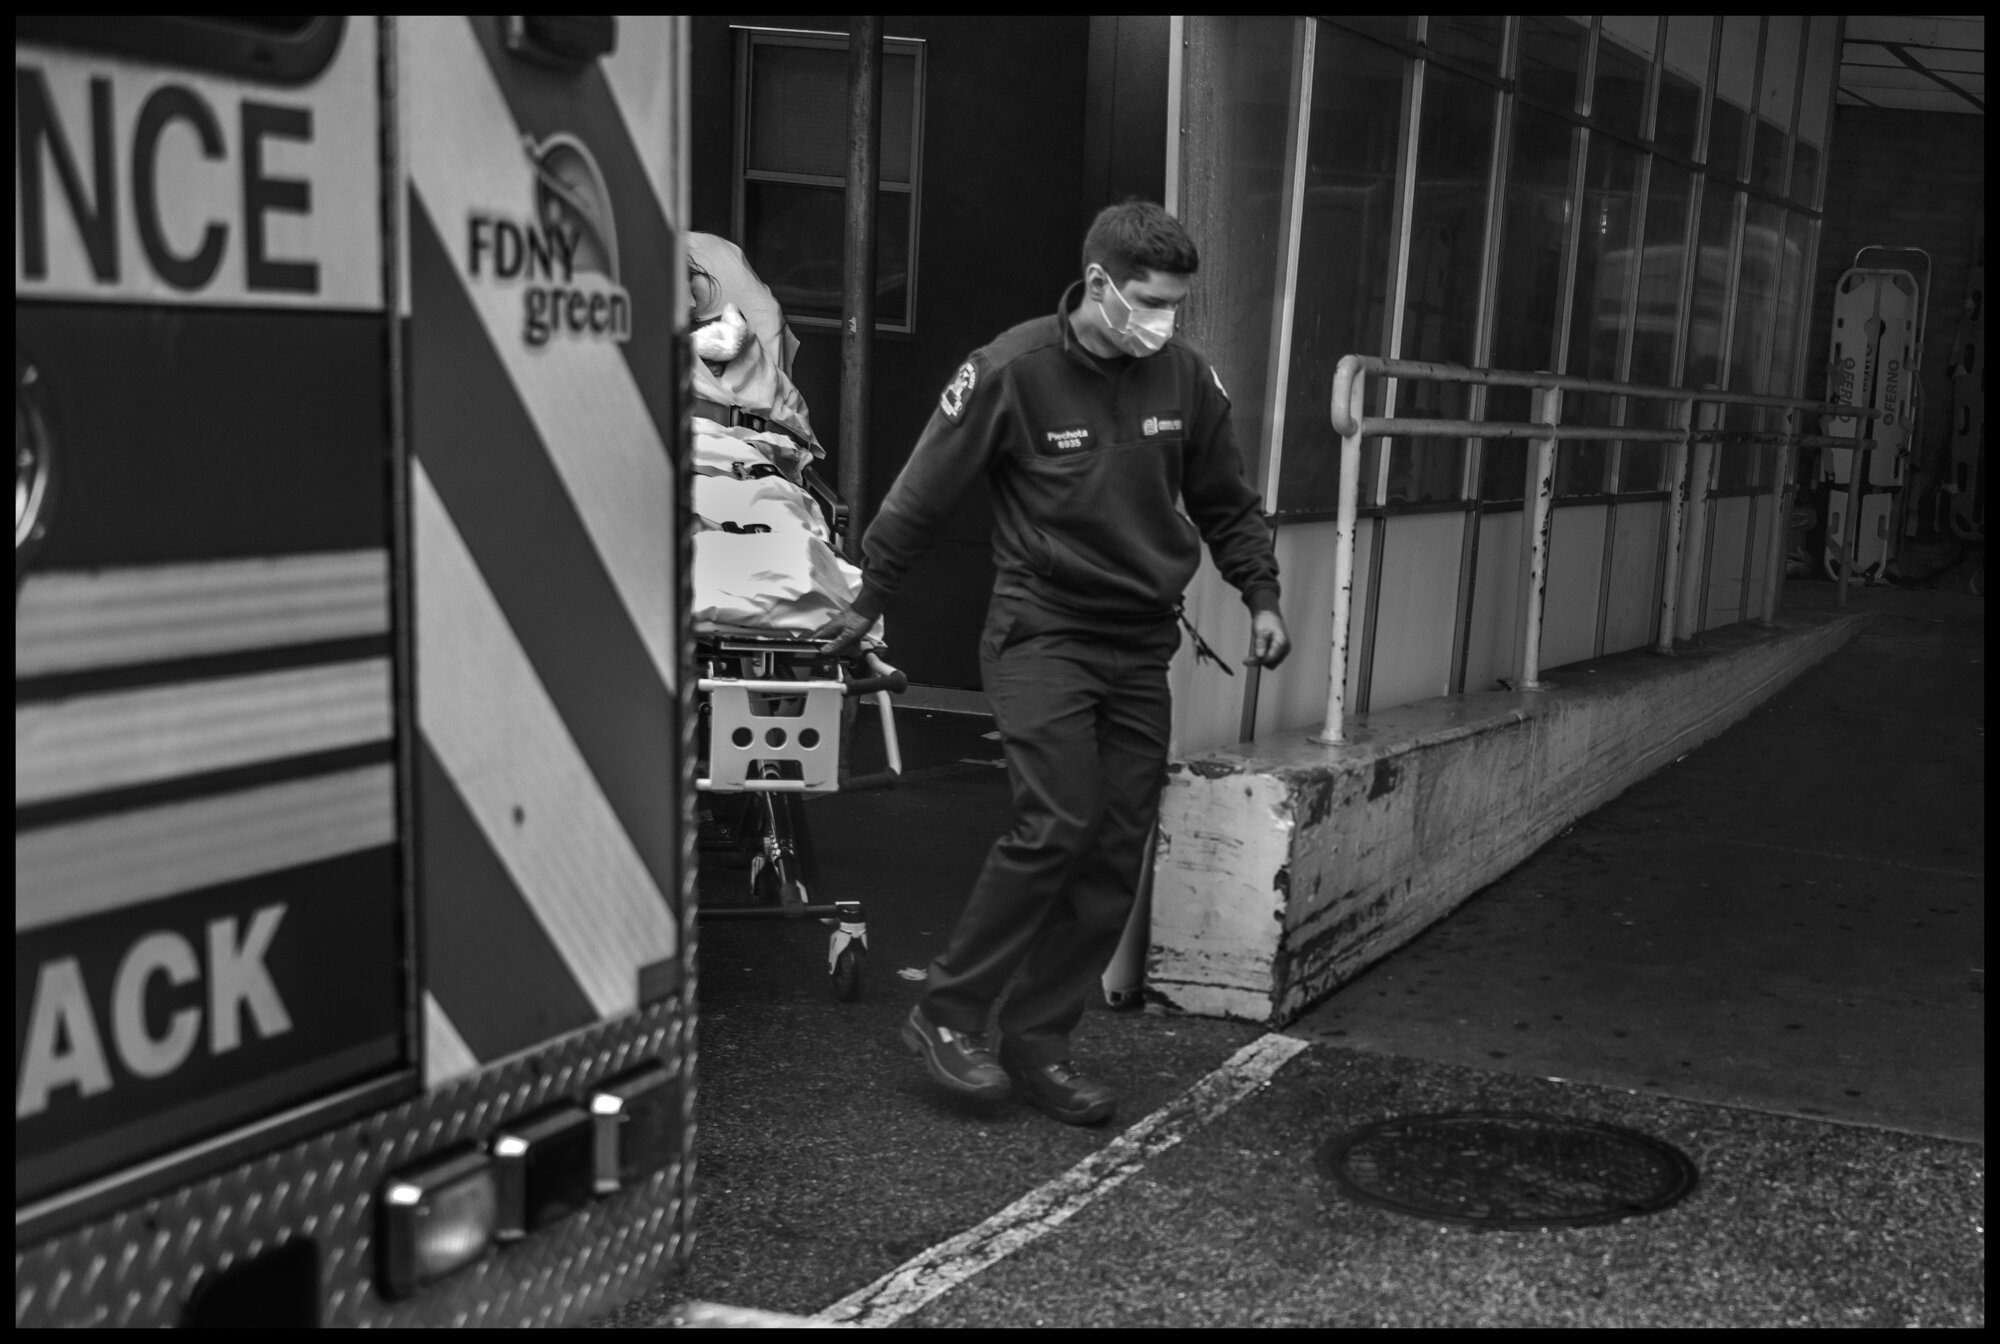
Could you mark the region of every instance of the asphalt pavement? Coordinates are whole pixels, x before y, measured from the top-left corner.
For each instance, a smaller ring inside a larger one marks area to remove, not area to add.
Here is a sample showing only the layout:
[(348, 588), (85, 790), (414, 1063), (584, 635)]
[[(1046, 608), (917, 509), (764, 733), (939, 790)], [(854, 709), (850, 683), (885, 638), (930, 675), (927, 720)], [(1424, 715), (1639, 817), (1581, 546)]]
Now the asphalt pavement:
[[(1077, 1062), (1121, 1091), (1121, 1111), (1108, 1125), (1072, 1129), (1015, 1102), (978, 1106), (938, 1095), (895, 1033), (1006, 812), (1006, 780), (986, 718), (907, 710), (899, 714), (907, 773), (899, 789), (831, 795), (806, 804), (818, 871), (815, 898), (858, 896), (868, 909), (871, 961), (864, 999), (836, 1003), (826, 984), (826, 933), (813, 924), (711, 923), (700, 931), (697, 1247), (688, 1272), (599, 1324), (632, 1328), (688, 1321), (703, 1302), (810, 1318), (1042, 1191), (1075, 1188), (1075, 1171), (1117, 1168), (1116, 1178), (887, 1321), (908, 1326), (1984, 1325), (1984, 599), (1963, 592), (1866, 589), (1852, 603), (1875, 616), (1849, 643), (1730, 731), (1630, 789), (1286, 1029), (1301, 1048), (1261, 1086), (1164, 1143), (1147, 1126), (1267, 1031), (1255, 1024), (1095, 1009), (1078, 1032)], [(1469, 1110), (1519, 1111), (1617, 1124), (1674, 1144), (1700, 1171), (1693, 1193), (1668, 1209), (1597, 1226), (1486, 1232), (1358, 1203), (1330, 1182), (1320, 1158), (1330, 1140), (1378, 1119)], [(716, 860), (703, 867), (704, 901), (740, 900), (748, 872)], [(1831, 585), (1793, 583), (1788, 612), (1831, 609)]]

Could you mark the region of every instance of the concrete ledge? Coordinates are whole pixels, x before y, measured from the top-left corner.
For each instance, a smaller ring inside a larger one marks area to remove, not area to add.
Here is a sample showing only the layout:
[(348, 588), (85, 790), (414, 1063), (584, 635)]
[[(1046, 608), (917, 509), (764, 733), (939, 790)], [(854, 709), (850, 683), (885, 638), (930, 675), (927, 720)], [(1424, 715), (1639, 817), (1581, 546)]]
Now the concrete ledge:
[(1747, 623), (1709, 632), (1673, 659), (1637, 651), (1555, 669), (1545, 691), (1443, 697), (1358, 718), (1341, 747), (1320, 747), (1299, 731), (1173, 763), (1161, 803), (1145, 996), (1157, 1008), (1283, 1026), (1532, 854), (1571, 822), (1735, 723), (1852, 636), (1872, 613), (1788, 613), (1770, 630)]

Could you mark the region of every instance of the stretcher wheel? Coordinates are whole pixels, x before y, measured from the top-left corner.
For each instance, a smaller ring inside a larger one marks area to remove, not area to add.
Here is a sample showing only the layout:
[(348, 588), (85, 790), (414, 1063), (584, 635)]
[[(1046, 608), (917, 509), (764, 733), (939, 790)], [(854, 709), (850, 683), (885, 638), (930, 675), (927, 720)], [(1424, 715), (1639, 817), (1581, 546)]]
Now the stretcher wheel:
[(840, 951), (830, 970), (830, 982), (835, 998), (843, 1002), (854, 1002), (862, 997), (866, 959), (866, 947), (857, 941)]

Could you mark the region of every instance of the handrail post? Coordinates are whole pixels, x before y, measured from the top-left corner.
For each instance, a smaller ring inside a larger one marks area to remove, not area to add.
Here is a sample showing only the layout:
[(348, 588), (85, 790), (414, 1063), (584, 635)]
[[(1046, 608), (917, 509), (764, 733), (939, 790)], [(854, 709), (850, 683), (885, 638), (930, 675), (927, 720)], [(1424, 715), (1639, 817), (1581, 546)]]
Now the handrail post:
[[(1550, 437), (1530, 440), (1523, 525), (1524, 584), (1521, 594), (1521, 616), (1517, 689), (1525, 691), (1540, 690), (1539, 661), (1551, 529), (1557, 439)], [(1534, 391), (1531, 413), (1534, 423), (1556, 427), (1560, 422), (1563, 393), (1560, 388), (1539, 388)]]
[(1675, 651), (1674, 646), (1680, 586), (1679, 578), (1685, 513), (1689, 441), (1694, 419), (1694, 399), (1675, 400), (1671, 405), (1672, 427), (1680, 431), (1680, 437), (1671, 443), (1666, 468), (1668, 495), (1665, 529), (1665, 545), (1660, 584), (1660, 608), (1654, 652), (1670, 657)]
[(1787, 539), (1789, 535), (1794, 466), (1801, 419), (1799, 411), (1795, 408), (1783, 412), (1785, 435), (1776, 457), (1772, 496), (1773, 515), (1769, 528), (1767, 570), (1758, 624), (1766, 629), (1775, 625), (1785, 574)]
[(1683, 528), (1684, 536), (1678, 579), (1680, 586), (1675, 633), (1678, 639), (1691, 641), (1699, 631), (1704, 614), (1700, 609), (1708, 523), (1709, 479), (1713, 471), (1715, 448), (1714, 440), (1700, 436), (1714, 428), (1721, 407), (1704, 401), (1697, 406), (1687, 485), (1687, 502)]
[(1362, 414), (1365, 373), (1357, 369), (1346, 387), (1347, 406), (1335, 406), (1332, 418), (1337, 424), (1342, 410), (1353, 432), (1342, 435), (1337, 516), (1330, 668), (1324, 727), (1311, 740), (1322, 745), (1335, 745), (1344, 742), (1344, 698), (1349, 645), (1356, 524), (1363, 436)]

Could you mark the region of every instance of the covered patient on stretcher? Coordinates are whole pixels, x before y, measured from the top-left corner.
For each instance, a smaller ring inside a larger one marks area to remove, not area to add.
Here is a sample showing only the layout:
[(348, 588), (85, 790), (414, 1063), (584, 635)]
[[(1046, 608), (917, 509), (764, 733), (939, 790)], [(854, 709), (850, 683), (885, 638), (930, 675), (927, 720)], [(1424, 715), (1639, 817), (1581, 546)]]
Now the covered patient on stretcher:
[(782, 309), (735, 245), (714, 235), (691, 232), (687, 238), (693, 306), (692, 432), (694, 464), (693, 617), (696, 622), (802, 636), (849, 608), (860, 586), (861, 572), (837, 553), (828, 520), (807, 485), (807, 469), (825, 454), (812, 430), (807, 406), (787, 374), (798, 343), (785, 325)]

